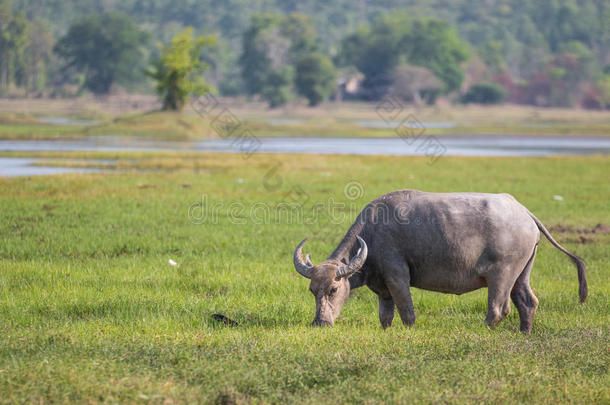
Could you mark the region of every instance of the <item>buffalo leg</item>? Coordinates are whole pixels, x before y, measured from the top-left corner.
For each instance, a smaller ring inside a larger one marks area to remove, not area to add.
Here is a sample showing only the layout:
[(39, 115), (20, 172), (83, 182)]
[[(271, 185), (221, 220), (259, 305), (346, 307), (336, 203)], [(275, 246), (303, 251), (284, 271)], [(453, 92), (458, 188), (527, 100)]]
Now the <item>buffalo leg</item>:
[(511, 298), (518, 310), (520, 321), (520, 330), (525, 333), (530, 333), (532, 326), (535, 312), (538, 305), (538, 301), (536, 297), (533, 293), (530, 286), (530, 275), (537, 250), (537, 246), (536, 246), (531, 257), (520, 275), (517, 279), (511, 291)]
[(503, 271), (500, 269), (492, 273), (492, 276), (487, 279), (488, 287), (488, 312), (484, 322), (491, 328), (493, 328), (505, 317), (509, 314), (511, 309), (510, 304), (510, 295), (511, 289), (515, 282), (515, 279), (506, 279), (509, 277), (510, 271)]
[(488, 290), (488, 312), (484, 322), (489, 326), (487, 327), (493, 328), (506, 316), (510, 313), (510, 301), (509, 296), (510, 292), (503, 289), (495, 289), (490, 286)]
[(395, 310), (395, 306), (393, 301), (391, 297), (389, 298), (384, 298), (379, 294), (379, 317), (381, 324), (382, 328), (386, 328), (391, 326), (394, 315)]
[(404, 326), (412, 326), (415, 322), (416, 317), (410, 291), (410, 275), (408, 265), (399, 261), (391, 261), (383, 265), (385, 282), (393, 301), (397, 308)]

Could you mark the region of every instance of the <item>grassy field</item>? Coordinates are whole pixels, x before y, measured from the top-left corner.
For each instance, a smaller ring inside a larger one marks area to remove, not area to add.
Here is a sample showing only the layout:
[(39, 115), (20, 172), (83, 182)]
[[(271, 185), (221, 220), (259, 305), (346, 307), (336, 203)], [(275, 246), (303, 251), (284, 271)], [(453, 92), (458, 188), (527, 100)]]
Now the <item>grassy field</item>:
[[(560, 135), (577, 135), (608, 136), (610, 132), (610, 112), (570, 109), (555, 109), (508, 105), (497, 106), (445, 105), (415, 109), (411, 106), (402, 106), (387, 112), (385, 104), (347, 102), (343, 103), (328, 103), (315, 108), (293, 105), (271, 110), (261, 103), (245, 102), (238, 99), (219, 99), (218, 108), (202, 116), (196, 114), (189, 105), (182, 114), (155, 111), (158, 106), (154, 98), (133, 96), (124, 98), (56, 100), (0, 100), (0, 139), (52, 139), (64, 137), (101, 136), (141, 136), (162, 139), (185, 140), (217, 137), (212, 122), (223, 111), (228, 111), (245, 127), (260, 137), (396, 137), (395, 127), (406, 118), (413, 125), (429, 125), (425, 133), (438, 135), (471, 134)], [(95, 120), (97, 125), (53, 125), (39, 121), (49, 117), (62, 117)], [(374, 127), (376, 123), (383, 123), (383, 118), (392, 122), (389, 128)]]
[[(0, 179), (0, 403), (192, 403), (291, 402), (314, 403), (433, 403), (489, 402), (498, 403), (609, 403), (609, 303), (610, 221), (610, 161), (607, 157), (569, 158), (442, 158), (431, 166), (425, 158), (357, 156), (256, 155), (246, 159), (239, 155), (94, 152), (38, 154), (77, 162), (83, 158), (107, 159), (120, 173)], [(516, 309), (494, 331), (485, 328), (486, 290), (458, 296), (413, 290), (417, 321), (412, 329), (403, 328), (397, 317), (393, 328), (382, 331), (377, 320), (377, 297), (365, 288), (354, 290), (334, 328), (311, 328), (315, 305), (307, 284), (292, 268), (292, 251), (301, 238), (314, 235), (306, 249), (317, 263), (325, 258), (338, 242), (363, 204), (384, 193), (399, 188), (445, 191), (510, 192), (535, 213), (564, 245), (587, 260), (590, 295), (585, 305), (578, 304), (576, 270), (570, 261), (547, 242), (542, 242), (532, 275), (532, 285), (540, 303), (531, 336), (519, 334)], [(332, 199), (346, 204), (340, 221), (322, 214), (313, 225), (276, 216), (278, 203), (297, 200), (307, 208), (317, 201), (325, 205)], [(219, 312), (240, 323), (230, 328), (211, 318)], [(205, 218), (200, 212), (202, 200), (209, 209)]]

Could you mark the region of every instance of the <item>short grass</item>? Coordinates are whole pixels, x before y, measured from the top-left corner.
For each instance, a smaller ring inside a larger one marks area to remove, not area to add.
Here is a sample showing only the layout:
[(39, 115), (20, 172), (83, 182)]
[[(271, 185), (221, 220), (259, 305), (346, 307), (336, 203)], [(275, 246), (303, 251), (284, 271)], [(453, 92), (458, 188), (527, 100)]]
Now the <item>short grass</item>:
[[(610, 135), (610, 112), (570, 109), (548, 109), (525, 106), (502, 105), (498, 106), (449, 105), (421, 108), (406, 106), (387, 112), (379, 104), (350, 102), (340, 103), (329, 103), (313, 108), (306, 107), (296, 104), (276, 109), (269, 109), (262, 103), (245, 102), (238, 99), (220, 99), (217, 108), (200, 116), (189, 106), (181, 113), (159, 112), (154, 98), (134, 101), (111, 98), (105, 101), (84, 99), (64, 100), (33, 100), (29, 102), (21, 100), (0, 100), (0, 139), (52, 139), (60, 137), (107, 136), (127, 136), (177, 140), (207, 139), (219, 136), (218, 131), (214, 131), (219, 117), (230, 118), (239, 124), (239, 130), (247, 129), (260, 137), (396, 137), (396, 123), (406, 119), (412, 125), (431, 123), (447, 123), (452, 125), (447, 128), (428, 128), (425, 133), (439, 135), (471, 135), (484, 134), (602, 136)], [(60, 126), (41, 123), (39, 117), (50, 117), (86, 118), (100, 121), (98, 126)], [(360, 121), (374, 121), (382, 123), (385, 118), (393, 123), (389, 128), (363, 127)]]
[[(123, 173), (0, 179), (0, 403), (229, 403), (252, 402), (275, 403), (432, 403), (609, 403), (609, 297), (610, 233), (590, 232), (597, 224), (610, 224), (609, 185), (610, 160), (606, 157), (572, 158), (442, 158), (431, 166), (425, 158), (358, 156), (255, 155), (247, 159), (240, 155), (94, 152), (44, 155), (48, 157), (111, 159)], [(557, 239), (588, 261), (590, 296), (585, 305), (578, 305), (576, 270), (566, 257), (543, 241), (533, 270), (532, 284), (540, 303), (531, 336), (520, 335), (515, 309), (494, 331), (485, 328), (486, 290), (456, 296), (413, 290), (417, 323), (410, 330), (401, 326), (398, 314), (393, 328), (383, 331), (378, 324), (376, 296), (364, 287), (353, 292), (334, 328), (311, 328), (314, 304), (306, 283), (292, 268), (292, 251), (302, 237), (315, 235), (305, 248), (319, 262), (332, 250), (364, 203), (388, 191), (403, 188), (444, 191), (511, 192), (553, 230)], [(308, 225), (293, 217), (276, 216), (279, 203), (298, 200), (308, 209), (317, 201), (327, 206), (331, 200), (344, 204), (333, 221), (327, 214)], [(240, 323), (229, 328), (211, 319), (218, 312)], [(200, 212), (202, 200), (210, 207), (207, 217)], [(180, 267), (169, 266), (168, 259), (176, 260)]]

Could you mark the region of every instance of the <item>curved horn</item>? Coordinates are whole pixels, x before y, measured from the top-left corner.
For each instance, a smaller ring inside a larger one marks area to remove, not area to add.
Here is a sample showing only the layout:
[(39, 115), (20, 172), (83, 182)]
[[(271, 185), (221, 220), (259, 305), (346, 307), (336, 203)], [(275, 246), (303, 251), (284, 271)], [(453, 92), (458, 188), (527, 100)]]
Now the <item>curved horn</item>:
[(360, 248), (355, 256), (351, 260), (348, 265), (343, 266), (336, 270), (336, 275), (338, 278), (347, 277), (351, 276), (354, 272), (358, 271), (362, 267), (366, 260), (368, 253), (368, 249), (365, 241), (359, 236), (357, 236), (360, 246)]
[[(314, 266), (309, 264), (311, 264), (310, 260), (305, 261), (303, 258), (302, 248), (307, 240), (307, 238), (302, 241), (299, 244), (296, 248), (294, 253), (293, 260), (294, 266), (298, 273), (307, 278), (311, 278), (311, 272)], [(308, 257), (309, 260), (309, 254)]]

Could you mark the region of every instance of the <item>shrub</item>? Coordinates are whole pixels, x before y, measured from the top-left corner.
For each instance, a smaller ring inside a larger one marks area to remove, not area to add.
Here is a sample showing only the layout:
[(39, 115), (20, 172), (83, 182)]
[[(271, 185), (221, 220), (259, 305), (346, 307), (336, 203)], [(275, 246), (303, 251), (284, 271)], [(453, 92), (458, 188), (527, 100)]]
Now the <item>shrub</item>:
[(461, 98), (462, 103), (496, 104), (502, 103), (505, 100), (507, 93), (505, 89), (500, 85), (496, 83), (478, 83), (471, 86), (469, 90)]

